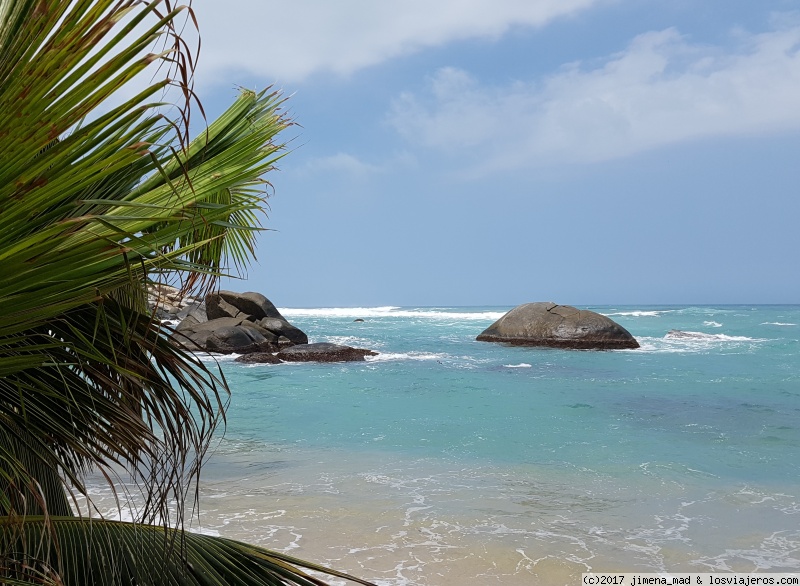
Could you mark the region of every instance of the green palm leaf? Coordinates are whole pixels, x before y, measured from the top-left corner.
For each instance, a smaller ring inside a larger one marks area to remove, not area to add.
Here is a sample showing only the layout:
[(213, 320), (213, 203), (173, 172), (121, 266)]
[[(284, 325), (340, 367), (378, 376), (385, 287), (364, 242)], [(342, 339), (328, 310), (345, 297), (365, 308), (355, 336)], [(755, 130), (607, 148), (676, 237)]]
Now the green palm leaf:
[[(202, 586), (240, 584), (252, 586), (280, 586), (291, 584), (302, 586), (319, 586), (325, 582), (297, 568), (322, 572), (369, 586), (369, 582), (285, 555), (232, 540), (191, 533), (166, 530), (162, 527), (110, 521), (52, 518), (30, 518), (21, 523), (0, 523), (0, 549), (15, 551), (14, 562), (0, 560), (0, 567), (10, 579), (53, 577), (56, 567), (64, 586), (94, 584), (136, 584), (140, 586)], [(73, 559), (76, 563), (64, 563)]]
[[(228, 391), (223, 374), (174, 346), (146, 306), (147, 285), (170, 280), (187, 293), (207, 291), (221, 274), (238, 274), (254, 256), (255, 235), (265, 208), (267, 182), (262, 178), (285, 152), (277, 137), (288, 125), (280, 93), (243, 91), (228, 110), (193, 141), (187, 140), (194, 59), (178, 33), (181, 9), (168, 0), (0, 0), (0, 325), (0, 576), (4, 583), (125, 584), (321, 584), (298, 566), (342, 576), (334, 571), (228, 540), (188, 534), (170, 526), (170, 507), (177, 503), (179, 527), (215, 429), (223, 423)], [(145, 497), (133, 524), (67, 517), (73, 512), (69, 497), (82, 496), (92, 509), (84, 478), (97, 471), (112, 484), (122, 470)], [(112, 98), (135, 77), (160, 62), (166, 77), (115, 103)], [(185, 98), (176, 121), (167, 118), (161, 95), (176, 86)]]

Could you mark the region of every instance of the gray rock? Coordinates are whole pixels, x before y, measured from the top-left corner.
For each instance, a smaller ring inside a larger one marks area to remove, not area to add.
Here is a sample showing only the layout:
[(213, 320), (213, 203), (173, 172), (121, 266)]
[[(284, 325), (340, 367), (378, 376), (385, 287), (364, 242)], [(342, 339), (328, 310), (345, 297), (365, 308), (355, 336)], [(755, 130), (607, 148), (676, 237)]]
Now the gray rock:
[(229, 291), (220, 291), (218, 297), (245, 314), (253, 316), (254, 321), (264, 318), (277, 318), (284, 319), (275, 306), (262, 294), (255, 292), (238, 293)]
[(476, 340), (528, 346), (544, 346), (574, 349), (619, 349), (638, 348), (639, 344), (627, 330), (609, 318), (588, 310), (580, 310), (570, 306), (560, 305), (550, 302), (522, 304), (507, 313), (479, 335)]
[(275, 351), (276, 347), (257, 332), (238, 327), (222, 328), (218, 330), (194, 333), (186, 335), (179, 333), (172, 338), (188, 349), (225, 354), (237, 353), (244, 354), (255, 352), (270, 352)]
[[(204, 322), (196, 323), (188, 328), (194, 331), (212, 331), (226, 327), (235, 327), (240, 325), (244, 320), (243, 318), (229, 317), (222, 317), (224, 318), (211, 319)], [(183, 324), (182, 322), (178, 327), (179, 330)]]
[(205, 301), (206, 307), (206, 314), (208, 319), (211, 320), (222, 318), (235, 318), (245, 313), (235, 306), (227, 302), (221, 295), (213, 294), (208, 294)]
[(191, 316), (179, 324), (171, 338), (181, 345), (193, 350), (202, 350), (227, 354), (232, 353), (246, 353), (262, 351), (278, 351), (278, 336), (242, 318), (219, 318), (200, 323), (188, 323)]
[(291, 324), (282, 317), (266, 317), (259, 320), (256, 323), (263, 328), (287, 339), (294, 344), (308, 344), (308, 338), (306, 334)]
[(309, 341), (306, 334), (288, 322), (268, 299), (259, 293), (245, 293), (241, 294), (222, 290), (219, 294), (209, 294), (202, 304), (195, 303), (175, 329), (172, 338), (176, 343), (192, 350), (228, 353), (276, 352), (280, 349), (296, 344), (305, 344)]
[(147, 296), (147, 301), (149, 309), (157, 319), (166, 320), (184, 319), (189, 310), (200, 302), (196, 298), (183, 295), (179, 289), (162, 283), (154, 283), (148, 285)]
[(205, 302), (192, 301), (181, 308), (177, 315), (177, 319), (183, 320), (190, 316), (195, 316), (196, 321), (207, 321), (207, 316), (205, 308)]
[(297, 345), (281, 350), (277, 355), (280, 360), (290, 362), (332, 362), (355, 361), (364, 361), (366, 356), (373, 356), (378, 354), (370, 350), (353, 348), (352, 347), (328, 343), (314, 343), (310, 344)]
[(254, 353), (244, 354), (236, 358), (235, 362), (255, 364), (261, 363), (276, 364), (283, 362), (274, 354), (266, 352), (256, 352)]
[(196, 332), (188, 329), (188, 328), (181, 331), (175, 330), (171, 336), (171, 340), (177, 345), (189, 350), (196, 351), (205, 351), (208, 338), (214, 331), (204, 331)]
[(258, 336), (257, 332), (236, 326), (228, 326), (215, 329), (206, 339), (206, 348), (213, 352), (226, 353), (226, 354), (240, 351), (245, 352), (252, 347), (254, 347), (252, 351), (258, 350), (258, 343), (266, 341), (262, 336)]
[(181, 320), (176, 329), (179, 331), (189, 328), (194, 325), (207, 322), (208, 320), (205, 308), (205, 302), (194, 306), (188, 311), (183, 318), (179, 312), (178, 317)]

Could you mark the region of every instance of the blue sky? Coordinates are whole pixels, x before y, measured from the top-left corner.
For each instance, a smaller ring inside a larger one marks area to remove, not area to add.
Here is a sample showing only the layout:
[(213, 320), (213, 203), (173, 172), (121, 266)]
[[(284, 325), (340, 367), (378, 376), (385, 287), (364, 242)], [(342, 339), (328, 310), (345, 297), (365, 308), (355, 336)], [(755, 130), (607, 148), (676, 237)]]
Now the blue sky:
[(195, 86), (211, 118), (233, 100), (238, 85), (256, 89), (275, 84), (291, 97), (287, 106), (298, 125), (286, 133), (292, 150), (268, 178), (276, 187), (255, 262), (244, 282), (225, 282), (225, 288), (260, 291), (281, 307), (405, 305), (506, 305), (547, 300), (570, 304), (651, 304), (800, 303), (800, 160), (800, 7), (796, 0), (457, 0), (386, 2), (360, 0), (228, 1), (194, 0), (203, 42)]

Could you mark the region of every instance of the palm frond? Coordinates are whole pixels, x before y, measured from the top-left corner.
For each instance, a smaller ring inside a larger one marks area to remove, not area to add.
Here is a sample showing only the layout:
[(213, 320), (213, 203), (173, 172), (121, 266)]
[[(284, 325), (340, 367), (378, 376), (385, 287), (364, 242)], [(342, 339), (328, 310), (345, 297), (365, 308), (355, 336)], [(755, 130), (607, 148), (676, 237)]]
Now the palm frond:
[[(356, 577), (276, 552), (228, 539), (181, 531), (167, 530), (160, 526), (136, 525), (123, 522), (69, 518), (31, 518), (17, 522), (0, 521), (0, 571), (12, 579), (26, 579), (32, 574), (39, 576), (55, 575), (55, 568), (64, 586), (81, 585), (98, 585), (109, 586), (133, 584), (140, 586), (284, 586), (290, 584), (301, 586), (319, 586), (325, 583), (306, 571), (311, 571), (328, 574), (367, 586), (372, 584)], [(3, 552), (13, 552), (13, 557), (4, 557)], [(181, 555), (171, 555), (179, 550)]]
[[(223, 422), (229, 389), (222, 373), (169, 343), (167, 333), (146, 307), (146, 287), (155, 280), (178, 279), (185, 291), (207, 291), (219, 276), (242, 269), (252, 259), (269, 184), (262, 178), (286, 152), (275, 137), (291, 123), (282, 111), (284, 98), (276, 91), (242, 91), (230, 108), (193, 141), (187, 140), (193, 58), (177, 31), (176, 20), (185, 7), (175, 7), (171, 0), (74, 0), (70, 2), (0, 0), (0, 275), (0, 442), (0, 574), (5, 582), (24, 581), (65, 584), (99, 583), (176, 584), (188, 583), (322, 584), (294, 567), (301, 566), (339, 576), (336, 572), (235, 542), (188, 534), (169, 527), (184, 520), (213, 431)], [(101, 473), (112, 486), (117, 475), (125, 472), (144, 497), (132, 524), (57, 517), (72, 514), (67, 495), (85, 497), (88, 511), (93, 505), (84, 480), (91, 471)], [(155, 62), (164, 65), (167, 76), (114, 105), (116, 92)], [(176, 121), (168, 119), (157, 96), (176, 84), (185, 98)]]

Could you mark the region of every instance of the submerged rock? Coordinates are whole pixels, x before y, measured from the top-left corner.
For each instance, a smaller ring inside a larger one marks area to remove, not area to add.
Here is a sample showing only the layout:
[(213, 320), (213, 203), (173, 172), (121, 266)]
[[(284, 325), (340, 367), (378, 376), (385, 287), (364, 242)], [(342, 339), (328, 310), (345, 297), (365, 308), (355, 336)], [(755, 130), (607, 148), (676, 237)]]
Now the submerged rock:
[(282, 362), (275, 354), (267, 352), (253, 352), (255, 353), (244, 354), (236, 358), (234, 362), (254, 364), (262, 363), (277, 364)]
[(374, 356), (379, 353), (370, 350), (353, 348), (348, 346), (339, 345), (330, 343), (313, 343), (293, 346), (280, 351), (277, 355), (280, 360), (290, 362), (309, 362), (309, 361), (320, 362), (364, 361), (366, 356)]
[(627, 330), (606, 316), (587, 310), (579, 310), (572, 306), (560, 305), (550, 302), (540, 302), (521, 305), (511, 310), (480, 334), (476, 339), (482, 341), (529, 346), (542, 346), (573, 349), (623, 349), (638, 348), (639, 344)]

